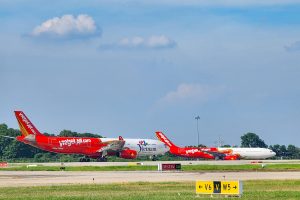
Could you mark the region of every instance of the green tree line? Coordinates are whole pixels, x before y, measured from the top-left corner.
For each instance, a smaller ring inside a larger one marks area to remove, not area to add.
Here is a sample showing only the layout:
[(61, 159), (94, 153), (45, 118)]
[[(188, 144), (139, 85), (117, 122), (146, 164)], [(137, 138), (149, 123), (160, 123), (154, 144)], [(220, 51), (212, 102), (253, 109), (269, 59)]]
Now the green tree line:
[(287, 147), (284, 145), (277, 144), (268, 146), (263, 140), (259, 138), (259, 136), (254, 133), (248, 132), (250, 133), (244, 134), (246, 135), (241, 136), (241, 147), (255, 147), (268, 148), (272, 150), (276, 153), (276, 157), (274, 158), (281, 159), (300, 159), (300, 148), (296, 147), (295, 145), (289, 144)]
[[(21, 135), (20, 131), (16, 129), (8, 128), (7, 124), (0, 124), (0, 161), (19, 162), (71, 162), (78, 161), (83, 155), (58, 154), (44, 151), (39, 149), (23, 143), (11, 138), (3, 137), (1, 136), (6, 136), (15, 137)], [(258, 147), (269, 148), (273, 150), (277, 154), (275, 158), (280, 159), (300, 159), (300, 148), (290, 144), (286, 147), (285, 145), (281, 145), (277, 144), (269, 146), (254, 133), (247, 133), (241, 137), (241, 147)], [(68, 130), (63, 130), (56, 136), (77, 137), (94, 137), (101, 138), (102, 136), (97, 134), (89, 133), (79, 133)], [(182, 159), (168, 153), (160, 158), (163, 160), (180, 160)], [(109, 157), (109, 161), (119, 161), (123, 159), (113, 157)], [(45, 133), (43, 134), (50, 136), (54, 136), (53, 134)], [(144, 160), (149, 158), (141, 158)]]

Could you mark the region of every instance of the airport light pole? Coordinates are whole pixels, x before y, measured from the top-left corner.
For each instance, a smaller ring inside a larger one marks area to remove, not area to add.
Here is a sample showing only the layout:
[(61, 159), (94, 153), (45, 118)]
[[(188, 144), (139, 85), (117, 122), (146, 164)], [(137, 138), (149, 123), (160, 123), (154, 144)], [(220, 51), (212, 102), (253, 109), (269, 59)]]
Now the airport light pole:
[(198, 144), (197, 142), (199, 148), (199, 133), (198, 122), (200, 118), (200, 116), (198, 116), (194, 118), (197, 120), (197, 129), (198, 139), (197, 137), (198, 141), (197, 139)]

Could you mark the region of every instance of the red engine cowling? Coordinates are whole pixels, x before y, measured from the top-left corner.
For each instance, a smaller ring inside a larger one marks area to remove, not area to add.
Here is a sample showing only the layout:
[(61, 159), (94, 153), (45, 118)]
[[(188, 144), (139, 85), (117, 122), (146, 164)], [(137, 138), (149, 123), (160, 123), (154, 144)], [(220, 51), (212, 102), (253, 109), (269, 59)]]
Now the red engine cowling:
[(137, 151), (129, 149), (125, 149), (118, 153), (118, 155), (120, 158), (129, 159), (135, 159), (137, 156)]
[(227, 154), (224, 158), (224, 160), (239, 160), (240, 158), (240, 156), (236, 154)]

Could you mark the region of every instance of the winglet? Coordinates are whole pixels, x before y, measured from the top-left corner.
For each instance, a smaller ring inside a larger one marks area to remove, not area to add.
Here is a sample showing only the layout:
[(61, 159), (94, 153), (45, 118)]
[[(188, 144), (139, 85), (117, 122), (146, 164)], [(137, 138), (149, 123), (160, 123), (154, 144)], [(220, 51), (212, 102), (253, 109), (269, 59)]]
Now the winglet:
[(13, 139), (16, 139), (16, 137), (7, 136), (3, 135), (0, 135), (2, 137)]
[(166, 144), (167, 146), (171, 147), (175, 147), (177, 146), (173, 144), (162, 132), (158, 131), (156, 133), (157, 138), (162, 142)]
[(21, 132), (23, 136), (34, 135), (42, 135), (36, 128), (33, 124), (22, 111), (15, 111), (15, 115), (17, 119), (20, 129)]

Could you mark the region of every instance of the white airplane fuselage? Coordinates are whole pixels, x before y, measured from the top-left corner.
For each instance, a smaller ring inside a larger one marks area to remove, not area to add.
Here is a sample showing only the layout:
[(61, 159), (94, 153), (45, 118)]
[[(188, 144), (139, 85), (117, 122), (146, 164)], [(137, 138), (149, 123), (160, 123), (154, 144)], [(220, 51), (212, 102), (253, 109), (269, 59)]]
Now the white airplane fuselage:
[(239, 154), (242, 160), (243, 159), (264, 159), (272, 157), (276, 155), (276, 153), (269, 149), (265, 148), (232, 148), (228, 147), (230, 148), (217, 148), (222, 151), (224, 150), (228, 150), (228, 149), (232, 150), (232, 154)]
[[(157, 140), (151, 139), (130, 139), (124, 138), (125, 143), (123, 148), (128, 148), (136, 151), (138, 157), (145, 156), (152, 156), (163, 155), (170, 150), (168, 146), (167, 146), (162, 142)], [(115, 140), (119, 140), (116, 138), (101, 138), (101, 141), (105, 142), (108, 141)]]

